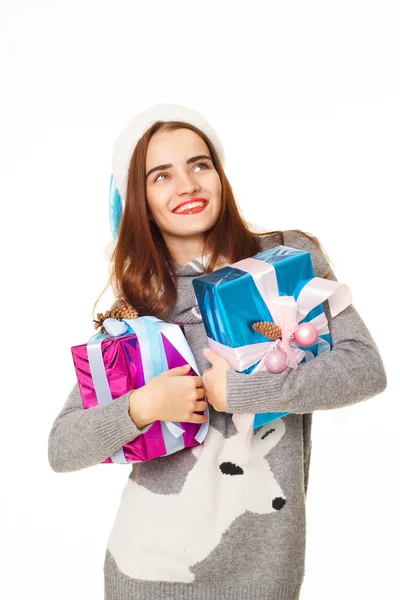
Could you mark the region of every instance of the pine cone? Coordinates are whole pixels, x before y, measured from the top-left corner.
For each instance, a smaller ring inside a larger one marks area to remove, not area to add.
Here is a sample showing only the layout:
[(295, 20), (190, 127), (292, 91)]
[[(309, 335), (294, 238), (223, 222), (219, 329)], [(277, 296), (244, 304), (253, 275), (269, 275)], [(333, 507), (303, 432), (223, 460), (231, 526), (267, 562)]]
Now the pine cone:
[(271, 340), (276, 340), (282, 338), (282, 332), (281, 327), (272, 322), (261, 322), (261, 321), (253, 324), (252, 328)]
[(103, 334), (107, 334), (107, 331), (103, 325), (105, 319), (109, 318), (113, 318), (118, 320), (129, 319), (135, 319), (139, 317), (137, 310), (130, 306), (123, 303), (122, 305), (105, 312), (105, 314), (97, 313), (97, 320), (92, 320), (95, 324), (94, 326), (96, 330), (100, 328), (99, 333)]
[(97, 320), (93, 320), (95, 329), (101, 328), (100, 333), (104, 333), (102, 326), (105, 319), (110, 317), (110, 311), (106, 311), (106, 312), (103, 316), (103, 313), (97, 313)]

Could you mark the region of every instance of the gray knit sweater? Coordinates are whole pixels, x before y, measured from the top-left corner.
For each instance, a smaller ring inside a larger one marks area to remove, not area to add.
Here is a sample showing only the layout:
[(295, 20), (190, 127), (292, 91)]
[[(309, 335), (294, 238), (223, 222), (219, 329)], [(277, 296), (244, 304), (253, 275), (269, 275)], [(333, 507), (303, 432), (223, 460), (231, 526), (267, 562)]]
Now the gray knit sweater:
[[(218, 413), (210, 405), (210, 430), (203, 445), (151, 461), (127, 466), (129, 473), (105, 552), (104, 571), (105, 600), (297, 600), (299, 596), (304, 575), (306, 532), (305, 507), (311, 448), (312, 412), (353, 404), (381, 393), (386, 388), (386, 375), (380, 354), (367, 328), (352, 304), (332, 320), (326, 301), (325, 308), (334, 346), (331, 352), (277, 375), (266, 371), (248, 375), (227, 370), (228, 412)], [(138, 430), (128, 414), (129, 392), (109, 404), (83, 410), (79, 387), (75, 384), (51, 429), (48, 449), (51, 468), (58, 472), (74, 471), (98, 464), (148, 428)], [(202, 353), (207, 341), (191, 280), (205, 271), (201, 262), (194, 259), (184, 266), (174, 265), (178, 278), (178, 300), (167, 321), (184, 323), (185, 333), (201, 373), (211, 366)], [(254, 431), (249, 463), (242, 467), (232, 413), (263, 412), (291, 412), (286, 416)], [(317, 277), (329, 272), (329, 264), (316, 246), (300, 233), (284, 232), (284, 245), (310, 251)], [(263, 250), (278, 245), (281, 240), (269, 236), (261, 239)]]

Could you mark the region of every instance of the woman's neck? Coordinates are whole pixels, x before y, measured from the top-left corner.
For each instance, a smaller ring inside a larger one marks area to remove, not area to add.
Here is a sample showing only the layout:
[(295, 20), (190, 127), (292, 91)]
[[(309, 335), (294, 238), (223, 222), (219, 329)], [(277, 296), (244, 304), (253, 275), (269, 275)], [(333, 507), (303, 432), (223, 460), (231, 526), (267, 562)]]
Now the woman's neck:
[(203, 234), (198, 235), (188, 238), (171, 237), (167, 234), (163, 233), (164, 240), (174, 263), (180, 266), (184, 266), (193, 259), (199, 259), (202, 255), (205, 245), (205, 238)]

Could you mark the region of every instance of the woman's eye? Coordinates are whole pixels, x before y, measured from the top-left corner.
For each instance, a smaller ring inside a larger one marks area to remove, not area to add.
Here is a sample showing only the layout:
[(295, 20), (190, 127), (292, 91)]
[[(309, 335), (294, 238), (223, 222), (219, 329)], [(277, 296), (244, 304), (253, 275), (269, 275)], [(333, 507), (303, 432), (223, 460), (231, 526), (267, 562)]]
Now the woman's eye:
[(203, 162), (196, 164), (196, 166), (204, 166), (207, 170), (209, 167), (209, 165), (207, 163)]
[(154, 180), (155, 183), (159, 178), (160, 177), (163, 175), (167, 175), (167, 173), (160, 173)]
[[(199, 162), (201, 163), (197, 163), (194, 168), (198, 166), (202, 166), (208, 169), (210, 168), (208, 164), (204, 162)], [(168, 176), (169, 178), (169, 174), (165, 172), (162, 172), (155, 178), (154, 183), (155, 181), (156, 183), (160, 176)]]

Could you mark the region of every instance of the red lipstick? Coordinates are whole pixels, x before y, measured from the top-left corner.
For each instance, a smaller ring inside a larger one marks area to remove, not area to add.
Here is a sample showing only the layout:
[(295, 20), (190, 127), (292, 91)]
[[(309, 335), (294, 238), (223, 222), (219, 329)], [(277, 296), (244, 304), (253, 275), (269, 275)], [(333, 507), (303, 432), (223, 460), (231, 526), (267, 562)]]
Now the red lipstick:
[(200, 207), (195, 207), (176, 214), (180, 214), (185, 215), (190, 214), (194, 214), (202, 211), (205, 209), (209, 202), (205, 198), (199, 197), (195, 197), (190, 200), (182, 202), (174, 208), (172, 212), (174, 212), (175, 213), (177, 209), (185, 205), (195, 202), (202, 202), (205, 204), (204, 205)]

